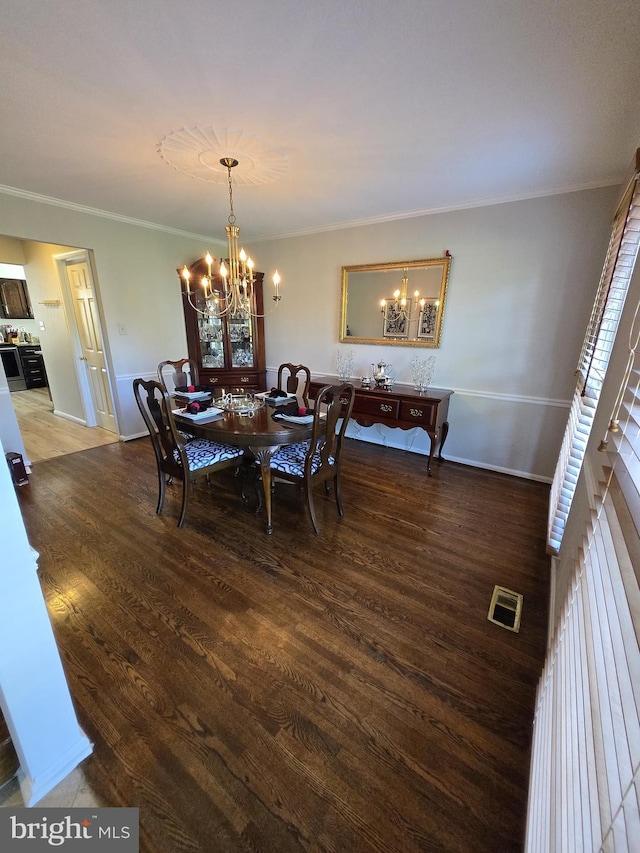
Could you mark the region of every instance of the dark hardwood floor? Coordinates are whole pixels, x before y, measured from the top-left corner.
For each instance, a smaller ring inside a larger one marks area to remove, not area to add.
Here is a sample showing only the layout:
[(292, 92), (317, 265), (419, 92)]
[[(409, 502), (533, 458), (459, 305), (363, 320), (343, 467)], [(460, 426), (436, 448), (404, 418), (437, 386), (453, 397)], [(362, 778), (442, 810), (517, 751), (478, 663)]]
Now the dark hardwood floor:
[[(434, 477), (426, 478), (424, 457), (347, 440), (344, 458), (344, 519), (338, 519), (333, 500), (318, 491), (317, 506), (322, 535), (315, 537), (298, 491), (286, 484), (276, 485), (273, 536), (263, 534), (264, 520), (241, 507), (238, 480), (228, 471), (198, 488), (182, 531), (176, 528), (180, 484), (171, 487), (163, 516), (155, 516), (156, 477), (150, 442), (145, 439), (97, 448), (38, 463), (19, 497), (31, 543), (40, 553), (40, 578), (81, 724), (96, 747), (84, 771), (106, 805), (140, 807), (141, 850), (150, 853), (189, 851), (336, 851), (470, 851), (521, 851), (524, 829), (534, 697), (545, 651), (549, 564), (543, 543), (549, 486), (450, 463), (434, 464)], [(519, 635), (488, 622), (487, 611), (495, 583), (525, 595)]]

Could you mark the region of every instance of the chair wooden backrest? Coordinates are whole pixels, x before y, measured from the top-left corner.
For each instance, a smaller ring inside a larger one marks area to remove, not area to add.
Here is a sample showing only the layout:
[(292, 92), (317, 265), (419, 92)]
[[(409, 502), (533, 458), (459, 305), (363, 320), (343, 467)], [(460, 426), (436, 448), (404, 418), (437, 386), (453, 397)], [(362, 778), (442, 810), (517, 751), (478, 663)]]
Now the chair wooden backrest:
[[(344, 437), (355, 401), (355, 388), (351, 383), (346, 382), (333, 385), (324, 386), (317, 395), (314, 404), (314, 420), (309, 452), (305, 460), (305, 477), (315, 482), (325, 481), (339, 473), (340, 460)], [(318, 462), (318, 454), (320, 463), (314, 473), (313, 468)], [(315, 454), (311, 449), (316, 447)]]
[(153, 380), (134, 379), (133, 386), (135, 399), (150, 435), (159, 471), (171, 477), (184, 480), (185, 474), (189, 469), (183, 443), (176, 427), (171, 408), (171, 400), (164, 384)]
[[(311, 380), (311, 376), (310, 369), (304, 365), (295, 365), (291, 363), (283, 363), (278, 367), (277, 382), (277, 388), (283, 391), (301, 396), (305, 406), (309, 406), (309, 395)], [(302, 383), (302, 388), (299, 392), (299, 388)]]
[[(158, 379), (161, 385), (171, 394), (176, 387), (180, 387), (192, 385), (197, 387), (199, 383), (198, 368), (196, 362), (192, 359), (188, 358), (184, 358), (175, 361), (167, 360), (160, 362), (157, 369)], [(169, 378), (174, 385), (172, 386), (165, 381)]]
[(167, 480), (176, 479), (182, 481), (182, 505), (177, 527), (183, 526), (192, 481), (198, 475), (207, 475), (215, 470), (239, 465), (244, 454), (242, 449), (202, 439), (193, 439), (185, 443), (176, 427), (171, 408), (171, 399), (164, 385), (157, 381), (138, 378), (133, 381), (134, 397), (150, 435), (156, 460), (158, 480), (158, 500), (156, 513), (160, 514), (163, 508)]
[(335, 501), (340, 516), (344, 515), (340, 490), (341, 460), (344, 438), (355, 400), (355, 387), (350, 382), (324, 386), (317, 395), (314, 404), (314, 416), (310, 440), (280, 448), (271, 458), (271, 469), (278, 479), (303, 484), (306, 504), (316, 534), (319, 534), (313, 498), (313, 488), (321, 481), (325, 486), (325, 492), (329, 493), (329, 480), (333, 481)]

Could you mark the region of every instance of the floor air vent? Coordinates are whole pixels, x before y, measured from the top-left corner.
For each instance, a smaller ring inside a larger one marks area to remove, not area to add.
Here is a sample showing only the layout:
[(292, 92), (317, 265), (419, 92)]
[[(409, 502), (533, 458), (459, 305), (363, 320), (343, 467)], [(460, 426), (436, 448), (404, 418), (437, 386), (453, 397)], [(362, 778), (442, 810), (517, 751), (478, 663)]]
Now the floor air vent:
[(507, 629), (515, 632), (519, 632), (523, 598), (522, 594), (517, 593), (500, 586), (495, 585), (488, 613), (488, 620)]

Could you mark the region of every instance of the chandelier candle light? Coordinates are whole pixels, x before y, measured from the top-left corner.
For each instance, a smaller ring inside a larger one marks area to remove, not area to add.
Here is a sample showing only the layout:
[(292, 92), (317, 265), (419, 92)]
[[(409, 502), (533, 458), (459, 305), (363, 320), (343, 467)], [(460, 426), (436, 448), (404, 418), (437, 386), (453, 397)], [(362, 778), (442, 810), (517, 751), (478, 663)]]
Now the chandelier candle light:
[[(215, 290), (213, 284), (213, 269), (216, 259), (208, 251), (205, 259), (208, 274), (201, 279), (207, 311), (203, 311), (195, 306), (191, 300), (190, 273), (185, 264), (182, 272), (187, 296), (193, 307), (200, 313), (219, 317), (226, 314), (234, 318), (248, 318), (252, 316), (258, 316), (252, 309), (254, 278), (253, 271), (254, 263), (242, 247), (238, 252), (238, 236), (241, 229), (236, 224), (233, 203), (231, 169), (238, 165), (236, 158), (226, 157), (220, 160), (221, 165), (227, 167), (230, 207), (230, 212), (226, 229), (228, 248), (228, 268), (223, 259), (219, 262), (218, 273), (223, 283), (222, 290)], [(277, 269), (273, 275), (274, 293), (272, 297), (276, 308), (281, 298), (279, 290), (280, 276)]]
[[(411, 310), (407, 311), (408, 270), (406, 266), (403, 271), (403, 276), (400, 288), (395, 290), (393, 294), (395, 300), (393, 307), (396, 314), (410, 320), (410, 316)], [(419, 291), (415, 290), (414, 296), (420, 306), (421, 311), (426, 303), (426, 298), (419, 298)], [(380, 303), (381, 311), (384, 312), (388, 302), (384, 297)]]

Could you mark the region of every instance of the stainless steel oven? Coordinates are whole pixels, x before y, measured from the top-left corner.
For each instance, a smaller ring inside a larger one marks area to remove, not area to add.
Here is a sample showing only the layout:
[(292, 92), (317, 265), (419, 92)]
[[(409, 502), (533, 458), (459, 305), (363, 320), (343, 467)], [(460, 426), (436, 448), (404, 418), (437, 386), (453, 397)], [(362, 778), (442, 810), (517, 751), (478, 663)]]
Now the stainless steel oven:
[(5, 374), (7, 378), (9, 390), (10, 392), (22, 390), (26, 390), (26, 384), (19, 354), (18, 347), (13, 345), (0, 345), (0, 353)]

